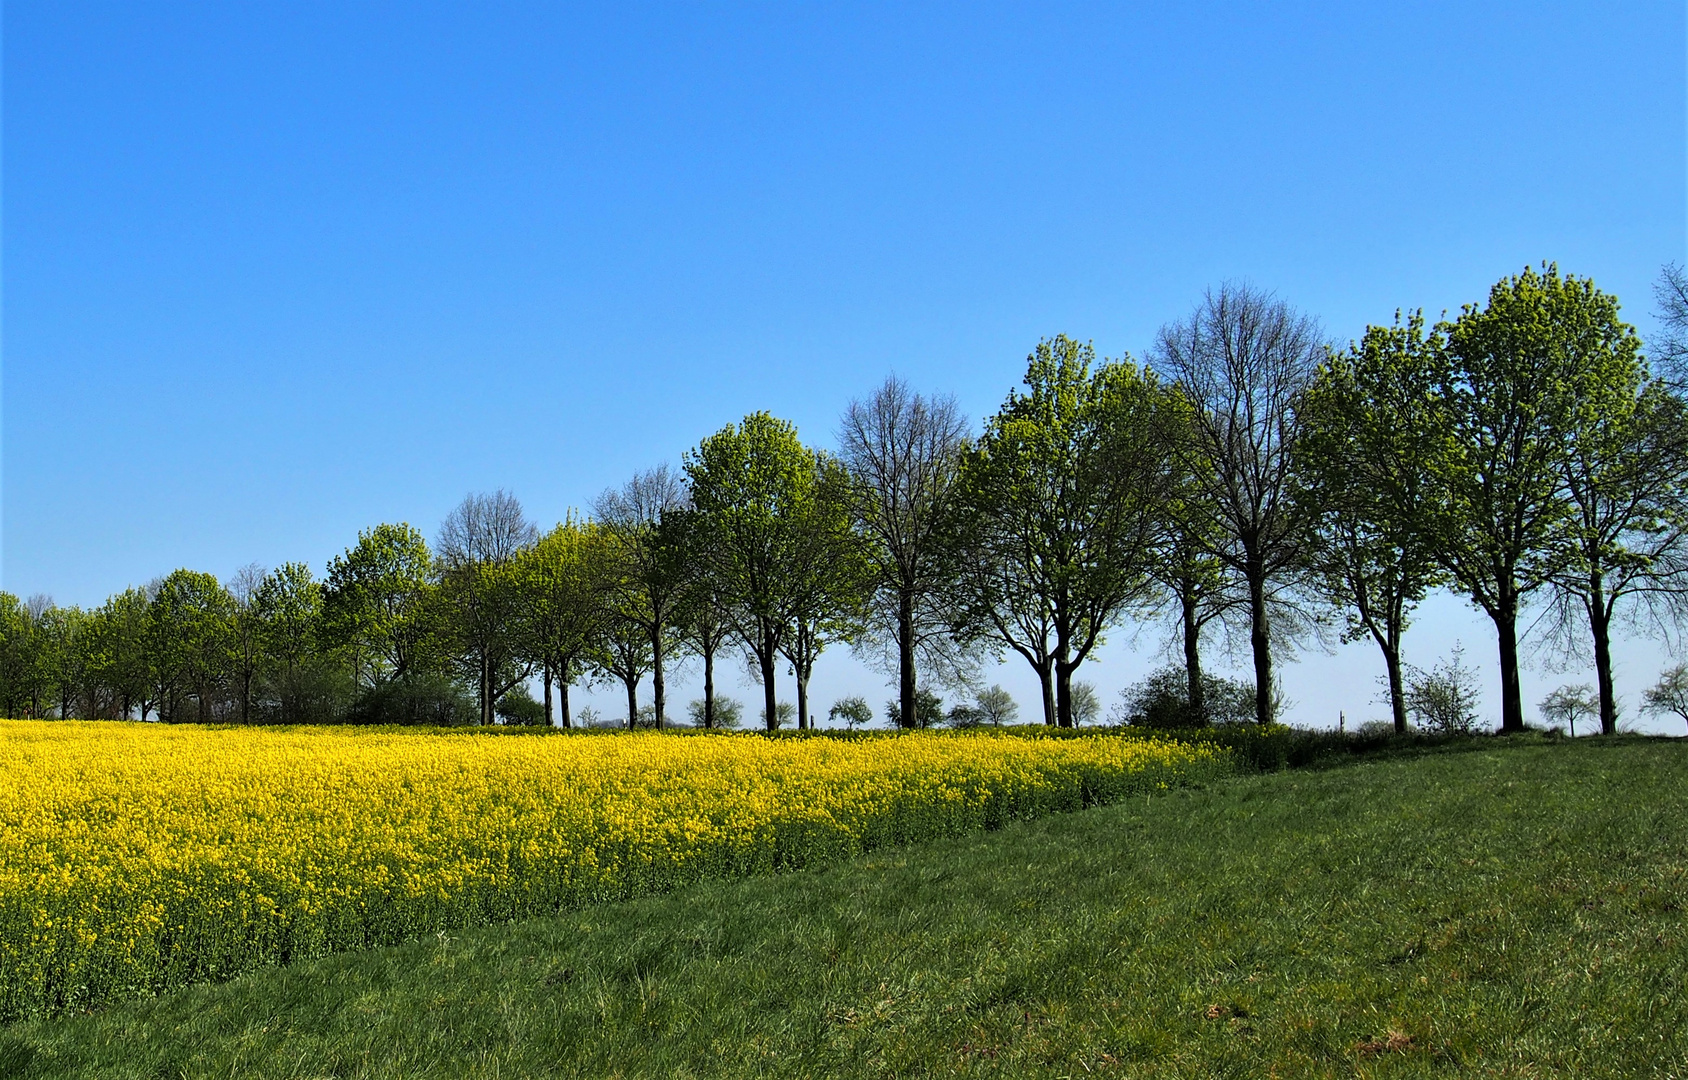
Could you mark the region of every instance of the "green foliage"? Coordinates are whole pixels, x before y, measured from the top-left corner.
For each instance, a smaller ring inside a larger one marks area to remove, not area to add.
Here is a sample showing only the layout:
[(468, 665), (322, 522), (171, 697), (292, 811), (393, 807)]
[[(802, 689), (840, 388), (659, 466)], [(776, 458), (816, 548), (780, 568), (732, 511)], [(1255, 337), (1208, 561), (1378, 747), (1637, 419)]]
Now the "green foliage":
[(391, 679), (363, 691), (344, 717), (346, 723), (376, 725), (386, 724), (455, 726), (480, 723), (479, 710), (473, 698), (455, 681), (440, 675), (413, 675), (404, 679)]
[[(942, 699), (927, 687), (919, 687), (916, 696), (916, 727), (928, 728), (940, 723), (945, 716)], [(899, 699), (894, 699), (886, 703), (885, 708), (886, 717), (893, 728), (901, 728), (906, 726), (903, 721)]]
[[(731, 730), (738, 728), (742, 724), (743, 704), (735, 699), (717, 695), (714, 700), (714, 728)], [(695, 699), (688, 704), (688, 715), (693, 726), (700, 729), (705, 728), (705, 702), (701, 699)]]
[(1168, 730), (1202, 727), (1212, 724), (1242, 724), (1256, 718), (1255, 690), (1251, 684), (1206, 672), (1202, 674), (1203, 708), (1199, 713), (1191, 708), (1187, 671), (1181, 666), (1166, 666), (1151, 673), (1139, 682), (1121, 690), (1114, 716), (1116, 721), (1130, 726), (1155, 730)]
[(506, 693), (498, 702), (495, 711), (499, 720), (508, 725), (525, 726), (542, 726), (548, 723), (542, 703), (532, 697), (525, 688), (519, 687)]
[(1162, 526), (1164, 496), (1175, 480), (1174, 434), (1183, 410), (1181, 399), (1127, 359), (1096, 364), (1093, 347), (1062, 336), (1040, 342), (1026, 364), (1025, 393), (1014, 391), (963, 456), (953, 542), (964, 621), (1024, 657), (1053, 692), (1054, 715), (1045, 718), (1064, 727), (1074, 724), (1070, 678), (1118, 617), (1151, 593), (1149, 571)]
[(427, 665), (431, 633), (432, 561), (424, 538), (409, 524), (383, 524), (359, 533), (357, 544), (330, 562), (321, 600), (321, 633), (323, 642), (345, 655), (358, 685), (373, 687), (390, 680), (401, 680)]
[(849, 731), (872, 723), (873, 711), (866, 699), (860, 696), (849, 696), (836, 701), (829, 711), (829, 721), (836, 726), (841, 720)]

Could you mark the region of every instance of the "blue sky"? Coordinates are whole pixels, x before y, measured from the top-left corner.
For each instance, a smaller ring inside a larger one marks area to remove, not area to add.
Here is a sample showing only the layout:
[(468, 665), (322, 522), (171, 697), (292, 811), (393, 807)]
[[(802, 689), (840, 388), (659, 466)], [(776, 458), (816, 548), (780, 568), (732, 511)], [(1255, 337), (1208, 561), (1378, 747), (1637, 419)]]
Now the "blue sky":
[[(378, 521), (409, 520), (428, 534), (465, 492), (507, 487), (545, 524), (753, 409), (768, 408), (828, 446), (842, 407), (895, 371), (922, 389), (953, 392), (975, 420), (997, 408), (1038, 338), (1064, 331), (1111, 355), (1139, 351), (1211, 283), (1245, 277), (1312, 313), (1341, 341), (1403, 307), (1458, 308), (1503, 275), (1547, 258), (1617, 294), (1645, 336), (1660, 265), (1685, 258), (1685, 19), (1681, 3), (1518, 5), (767, 6), (67, 5), (11, 2), (4, 6), (3, 588), (85, 605), (181, 565), (227, 575), (246, 562), (325, 561)], [(1285, 673), (1308, 723), (1369, 714), (1375, 652), (1351, 646)], [(1407, 643), (1427, 665), (1457, 636), (1486, 663), (1493, 638), (1458, 602), (1435, 603)], [(1154, 661), (1149, 633), (1134, 654), (1118, 632), (1094, 678), (1106, 697)], [(844, 655), (817, 670), (817, 697), (889, 691)], [(1663, 661), (1643, 642), (1619, 657), (1631, 700)], [(1585, 676), (1534, 671), (1541, 687)]]

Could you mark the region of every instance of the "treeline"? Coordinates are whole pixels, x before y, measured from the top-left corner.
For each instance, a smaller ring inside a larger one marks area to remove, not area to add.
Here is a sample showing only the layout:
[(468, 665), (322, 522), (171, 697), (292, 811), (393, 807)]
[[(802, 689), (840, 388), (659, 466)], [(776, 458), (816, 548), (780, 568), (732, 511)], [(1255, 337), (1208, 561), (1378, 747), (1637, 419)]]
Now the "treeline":
[(1166, 618), (1183, 661), (1183, 683), (1156, 722), (1200, 724), (1237, 706), (1213, 702), (1202, 650), (1221, 631), (1253, 659), (1253, 718), (1267, 723), (1280, 706), (1277, 669), (1286, 645), (1328, 621), (1380, 647), (1395, 727), (1407, 728), (1406, 662), (1400, 646), (1413, 609), (1432, 589), (1449, 588), (1486, 612), (1496, 628), (1504, 731), (1523, 728), (1519, 639), (1536, 626), (1559, 648), (1593, 658), (1602, 730), (1617, 726), (1611, 643), (1620, 630), (1669, 631), (1688, 597), (1688, 416), (1677, 380), (1688, 313), (1682, 272), (1666, 268), (1658, 376), (1610, 294), (1548, 265), (1498, 282), (1485, 302), (1431, 325), (1415, 311), (1336, 349), (1310, 318), (1258, 289), (1227, 284), (1159, 332), (1145, 361), (1098, 359), (1090, 346), (1062, 335), (1037, 344), (1019, 387), (975, 435), (951, 398), (924, 398), (894, 378), (844, 411), (834, 452), (804, 445), (791, 423), (757, 412), (701, 441), (675, 469), (660, 465), (601, 495), (589, 513), (540, 531), (507, 492), (470, 496), (447, 517), (432, 545), (407, 523), (369, 528), (317, 578), (305, 564), (245, 569), (228, 581), (182, 569), (88, 611), (0, 594), (0, 706), (10, 715), (256, 722), (571, 723), (570, 686), (619, 682), (630, 726), (639, 721), (638, 687), (651, 680), (654, 724), (672, 723), (665, 678), (683, 658), (701, 662), (704, 694), (691, 719), (708, 728), (725, 719), (716, 690), (718, 663), (745, 664), (762, 684), (764, 723), (780, 723), (779, 680), (794, 680), (798, 726), (813, 723), (807, 686), (825, 648), (845, 644), (882, 668), (898, 687), (889, 714), (905, 727), (936, 721), (927, 684), (970, 685), (985, 662), (1013, 651), (1037, 672), (1046, 723), (1073, 725), (1078, 671), (1110, 630), (1129, 620)]

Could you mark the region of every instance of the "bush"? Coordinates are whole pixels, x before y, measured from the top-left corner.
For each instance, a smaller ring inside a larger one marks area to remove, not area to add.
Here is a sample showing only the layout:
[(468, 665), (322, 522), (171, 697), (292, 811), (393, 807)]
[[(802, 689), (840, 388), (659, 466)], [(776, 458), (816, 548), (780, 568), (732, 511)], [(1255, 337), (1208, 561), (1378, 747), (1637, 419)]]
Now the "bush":
[[(916, 688), (916, 727), (928, 728), (943, 721), (945, 715), (942, 698), (925, 688)], [(898, 728), (909, 726), (903, 723), (899, 699), (894, 699), (886, 703), (886, 715), (892, 726)]]
[(1455, 735), (1472, 734), (1478, 730), (1477, 705), (1480, 695), (1476, 673), (1463, 664), (1463, 646), (1456, 642), (1448, 658), (1429, 670), (1409, 668), (1405, 693), (1405, 706), (1418, 727), (1432, 734)]
[(1239, 680), (1227, 679), (1204, 672), (1202, 678), (1205, 716), (1195, 716), (1190, 707), (1187, 670), (1177, 664), (1155, 670), (1143, 680), (1122, 690), (1113, 715), (1114, 721), (1132, 726), (1163, 730), (1202, 727), (1209, 724), (1250, 723), (1256, 718), (1256, 694), (1252, 685)]
[(495, 715), (507, 725), (524, 726), (540, 726), (548, 723), (544, 705), (532, 697), (525, 687), (517, 687), (509, 692), (497, 702), (494, 709)]
[(364, 692), (354, 703), (346, 716), (346, 722), (354, 724), (467, 725), (479, 723), (479, 711), (474, 701), (459, 685), (448, 679), (436, 677), (420, 677), (385, 683)]

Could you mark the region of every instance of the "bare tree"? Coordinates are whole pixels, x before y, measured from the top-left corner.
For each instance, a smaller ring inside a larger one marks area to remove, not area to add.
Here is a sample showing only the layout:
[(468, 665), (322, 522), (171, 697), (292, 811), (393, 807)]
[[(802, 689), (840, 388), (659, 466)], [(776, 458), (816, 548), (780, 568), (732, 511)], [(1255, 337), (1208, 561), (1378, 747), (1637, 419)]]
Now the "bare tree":
[(1273, 681), (1269, 600), (1302, 557), (1305, 527), (1291, 491), (1293, 457), (1298, 434), (1297, 405), (1310, 384), (1323, 353), (1318, 323), (1268, 293), (1243, 284), (1226, 283), (1216, 292), (1210, 289), (1190, 317), (1161, 328), (1152, 359), (1157, 369), (1177, 381), (1193, 407), (1192, 473), (1208, 487), (1207, 497), (1191, 503), (1211, 516), (1201, 533), (1217, 537), (1213, 554), (1243, 578), (1248, 592), (1259, 723), (1271, 720)]
[(873, 618), (866, 641), (893, 650), (902, 715), (912, 727), (916, 721), (916, 672), (923, 658), (928, 668), (952, 668), (956, 665), (941, 586), (945, 563), (938, 549), (938, 534), (952, 499), (968, 425), (952, 397), (923, 398), (893, 375), (866, 401), (852, 401), (846, 409), (838, 436), (840, 455), (854, 483), (853, 509), (857, 527), (868, 539), (876, 580)]
[(666, 725), (665, 654), (680, 610), (686, 601), (693, 569), (686, 542), (688, 530), (685, 516), (691, 507), (681, 476), (664, 465), (637, 474), (621, 487), (604, 491), (594, 504), (594, 514), (606, 528), (616, 554), (616, 607), (619, 615), (639, 628), (648, 639), (656, 726)]
[(255, 601), (266, 576), (266, 571), (258, 563), (249, 563), (236, 571), (224, 585), (234, 603), (232, 625), (232, 668), (240, 693), (240, 721), (249, 724), (253, 684), (263, 664), (263, 636), (260, 613)]
[(1656, 316), (1662, 327), (1662, 333), (1652, 343), (1652, 358), (1658, 375), (1679, 391), (1688, 385), (1688, 275), (1680, 264), (1668, 264), (1662, 269), (1659, 281), (1655, 284), (1655, 296), (1659, 306)]
[(533, 669), (522, 657), (519, 580), (513, 570), (518, 555), (536, 542), (538, 535), (515, 496), (499, 488), (494, 494), (469, 494), (442, 522), (436, 548), (443, 598), (451, 610), (451, 631), (457, 640), (460, 661), (476, 678), (482, 724), (492, 724), (496, 703), (504, 694), (527, 679)]

